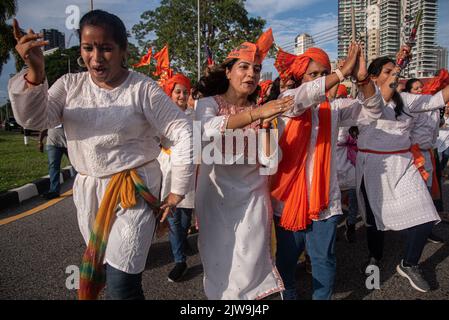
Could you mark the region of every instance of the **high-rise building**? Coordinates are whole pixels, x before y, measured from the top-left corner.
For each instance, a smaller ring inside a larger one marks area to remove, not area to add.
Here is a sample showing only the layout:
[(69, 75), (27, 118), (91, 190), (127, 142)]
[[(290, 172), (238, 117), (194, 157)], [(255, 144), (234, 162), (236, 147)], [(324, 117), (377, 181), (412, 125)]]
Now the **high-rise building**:
[(261, 81), (266, 80), (272, 80), (272, 72), (265, 72), (261, 75), (260, 79)]
[(440, 46), (436, 48), (437, 56), (437, 70), (444, 69), (442, 68), (447, 69), (448, 67), (448, 49), (444, 47), (440, 47)]
[(379, 0), (380, 16), (380, 41), (379, 56), (388, 56), (394, 59), (400, 47), (400, 35), (401, 13), (401, 0)]
[(299, 35), (295, 38), (295, 46), (294, 53), (297, 55), (303, 54), (307, 49), (313, 47), (314, 45), (313, 37), (306, 33), (304, 33)]
[(354, 25), (357, 39), (366, 42), (366, 9), (368, 0), (339, 0), (338, 3), (338, 58), (345, 58), (347, 55), (347, 49), (352, 39), (353, 30), (352, 7), (354, 8)]
[(44, 36), (44, 40), (48, 40), (49, 44), (44, 47), (44, 50), (48, 50), (59, 47), (61, 50), (65, 49), (65, 35), (59, 31), (55, 29), (42, 29), (41, 32)]
[(380, 9), (379, 2), (381, 2), (377, 0), (375, 1), (370, 1), (370, 3), (367, 7), (366, 11), (367, 17), (366, 23), (367, 35), (367, 42), (365, 46), (367, 58), (368, 63), (370, 63), (376, 58), (380, 56)]
[[(403, 38), (406, 33), (404, 28), (408, 25), (404, 23), (409, 17), (412, 23), (419, 9), (423, 11), (422, 20), (417, 32), (416, 43), (412, 49), (412, 59), (410, 64), (403, 73), (407, 77), (431, 77), (438, 68), (437, 57), (437, 46), (436, 42), (438, 9), (437, 0), (339, 0), (338, 6), (339, 14), (338, 19), (339, 23), (338, 52), (339, 59), (345, 57), (347, 48), (351, 39), (352, 29), (352, 9), (355, 13), (355, 23), (356, 29), (359, 34), (359, 39), (366, 40), (366, 51), (368, 63), (378, 56), (387, 56), (394, 59), (401, 45), (407, 40)], [(359, 21), (362, 16), (361, 11), (365, 13), (365, 20)], [(362, 30), (365, 30), (366, 37), (364, 39)]]
[[(402, 0), (404, 18), (408, 16), (412, 18), (416, 17), (418, 11), (422, 9), (422, 19), (416, 37), (416, 43), (412, 49), (412, 59), (405, 73), (405, 76), (410, 77), (415, 77), (419, 78), (426, 77), (432, 77), (437, 70), (437, 42), (436, 44), (437, 30), (438, 8), (437, 0)], [(401, 39), (401, 43), (404, 43), (406, 39)]]

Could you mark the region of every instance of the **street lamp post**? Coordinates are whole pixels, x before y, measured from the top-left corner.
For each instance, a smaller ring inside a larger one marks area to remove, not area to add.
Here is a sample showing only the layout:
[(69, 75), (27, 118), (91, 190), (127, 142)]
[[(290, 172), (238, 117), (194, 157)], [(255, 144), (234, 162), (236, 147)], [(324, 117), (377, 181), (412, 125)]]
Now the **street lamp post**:
[(71, 73), (71, 71), (70, 56), (67, 54), (61, 53), (61, 56), (63, 56), (67, 57), (68, 63), (68, 73)]
[(197, 16), (197, 32), (198, 42), (197, 47), (198, 45), (197, 52), (197, 65), (198, 71), (197, 69), (198, 74), (197, 77), (198, 81), (200, 80), (201, 72), (201, 61), (200, 57), (201, 51), (200, 46), (201, 46), (200, 41), (200, 0), (198, 0), (197, 3), (197, 11), (198, 9)]

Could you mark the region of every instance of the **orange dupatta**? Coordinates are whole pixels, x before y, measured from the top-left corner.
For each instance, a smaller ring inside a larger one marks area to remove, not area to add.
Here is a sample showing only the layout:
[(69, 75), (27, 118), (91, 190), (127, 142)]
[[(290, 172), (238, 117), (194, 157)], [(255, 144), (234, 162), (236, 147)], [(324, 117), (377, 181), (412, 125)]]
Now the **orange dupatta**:
[(330, 104), (327, 100), (320, 104), (319, 115), (319, 126), (314, 155), (314, 165), (310, 195), (307, 191), (307, 183), (306, 166), (312, 128), (311, 109), (308, 110), (298, 117), (290, 119), (280, 140), (279, 144), (284, 156), (279, 165), (278, 170), (273, 178), (271, 186), (271, 196), (280, 201), (284, 201), (284, 207), (279, 226), (292, 231), (305, 230), (312, 220), (319, 218), (319, 213), (328, 207), (329, 200), (331, 154), (331, 111)]

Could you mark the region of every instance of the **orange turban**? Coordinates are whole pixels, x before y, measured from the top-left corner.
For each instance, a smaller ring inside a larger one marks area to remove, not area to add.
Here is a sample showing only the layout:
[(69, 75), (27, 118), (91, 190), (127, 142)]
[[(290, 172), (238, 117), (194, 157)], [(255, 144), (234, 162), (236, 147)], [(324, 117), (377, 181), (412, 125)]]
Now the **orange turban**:
[(292, 77), (296, 80), (300, 80), (305, 73), (311, 60), (312, 60), (320, 64), (330, 71), (331, 67), (329, 58), (326, 52), (321, 49), (317, 48), (309, 48), (304, 54), (297, 56), (286, 52), (281, 49), (279, 49), (276, 60), (274, 64), (280, 75), (281, 79), (285, 80)]
[(165, 93), (169, 96), (171, 96), (173, 90), (176, 84), (179, 84), (185, 86), (189, 94), (190, 94), (191, 85), (190, 81), (187, 77), (180, 73), (174, 75), (170, 78), (165, 81), (162, 85), (162, 87)]
[(347, 87), (345, 85), (339, 84), (336, 95), (336, 97), (341, 98), (347, 98), (348, 94)]
[(272, 33), (272, 29), (271, 28), (264, 32), (260, 37), (255, 44), (250, 42), (244, 42), (238, 47), (232, 50), (227, 57), (227, 59), (241, 59), (257, 64), (262, 64), (263, 59), (265, 58), (274, 41)]

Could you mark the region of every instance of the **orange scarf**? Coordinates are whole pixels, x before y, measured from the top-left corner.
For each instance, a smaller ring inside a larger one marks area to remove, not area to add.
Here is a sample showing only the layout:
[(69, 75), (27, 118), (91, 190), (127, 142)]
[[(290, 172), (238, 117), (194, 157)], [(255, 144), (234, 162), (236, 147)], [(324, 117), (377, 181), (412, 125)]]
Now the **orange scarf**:
[(329, 200), (331, 157), (331, 111), (330, 104), (327, 100), (319, 106), (319, 126), (317, 139), (315, 147), (314, 164), (311, 189), (308, 195), (307, 188), (306, 164), (312, 129), (312, 114), (310, 109), (298, 117), (290, 119), (280, 140), (279, 144), (283, 153), (283, 157), (279, 165), (278, 170), (272, 181), (271, 188), (271, 196), (280, 201), (284, 201), (284, 207), (279, 226), (292, 231), (305, 230), (312, 220), (319, 218), (319, 213), (328, 208)]

